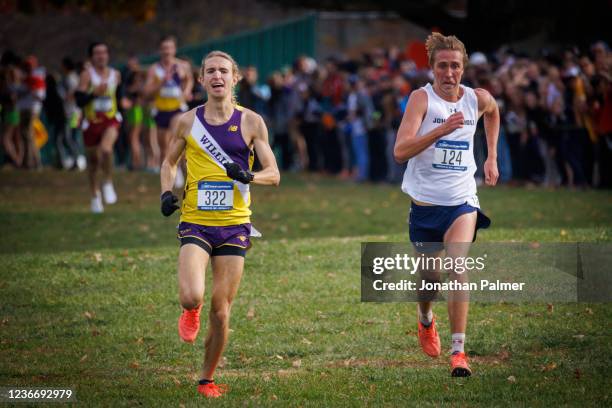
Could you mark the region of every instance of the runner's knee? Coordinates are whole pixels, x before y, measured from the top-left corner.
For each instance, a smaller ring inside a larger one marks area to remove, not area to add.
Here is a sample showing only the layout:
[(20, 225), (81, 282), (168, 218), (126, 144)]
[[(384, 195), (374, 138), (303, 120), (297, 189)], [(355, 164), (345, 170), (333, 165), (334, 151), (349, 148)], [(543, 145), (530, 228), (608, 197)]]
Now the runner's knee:
[(211, 306), (210, 314), (213, 321), (218, 324), (224, 326), (229, 324), (230, 310), (230, 303), (226, 301), (221, 302), (213, 302)]
[(112, 144), (106, 144), (102, 143), (100, 146), (100, 150), (101, 154), (105, 155), (109, 155), (112, 154), (113, 150), (113, 148)]
[(181, 306), (186, 309), (191, 310), (189, 309), (194, 309), (203, 303), (203, 299), (202, 295), (194, 292), (192, 293), (181, 294), (180, 298)]

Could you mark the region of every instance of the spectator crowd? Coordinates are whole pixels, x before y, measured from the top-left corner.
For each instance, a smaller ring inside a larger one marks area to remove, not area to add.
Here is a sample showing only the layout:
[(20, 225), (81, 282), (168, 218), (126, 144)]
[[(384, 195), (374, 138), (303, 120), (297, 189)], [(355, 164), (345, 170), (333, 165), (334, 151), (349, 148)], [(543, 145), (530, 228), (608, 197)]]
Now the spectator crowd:
[[(399, 182), (405, 167), (392, 160), (395, 136), (411, 91), (433, 80), (427, 67), (420, 67), (403, 49), (393, 46), (386, 49), (373, 49), (356, 58), (334, 57), (319, 61), (306, 56), (260, 80), (256, 67), (244, 66), (237, 93), (238, 103), (261, 114), (268, 125), (271, 143), (282, 170), (324, 173), (359, 182)], [(464, 85), (487, 89), (497, 99), (502, 119), (498, 149), (498, 162), (501, 182), (550, 186), (611, 188), (612, 114), (612, 55), (606, 43), (599, 41), (584, 49), (570, 47), (558, 52), (543, 51), (532, 56), (503, 47), (491, 54), (472, 53), (463, 77)], [(80, 127), (81, 114), (74, 97), (81, 71), (87, 62), (79, 63), (63, 58), (61, 72), (46, 72), (33, 55), (23, 58), (7, 50), (0, 59), (0, 90), (2, 154), (4, 165), (32, 169), (42, 167), (40, 147), (49, 142), (47, 163), (65, 169), (85, 169)], [(146, 70), (132, 57), (123, 70), (121, 110), (124, 118), (120, 139), (115, 148), (116, 161), (132, 170), (159, 171), (160, 160), (155, 125), (149, 114), (150, 101), (143, 94)], [(474, 142), (475, 157), (480, 170), (486, 154), (486, 143), (481, 120)], [(204, 103), (206, 95), (196, 80), (189, 107)], [(199, 66), (195, 65), (193, 72), (197, 80)]]

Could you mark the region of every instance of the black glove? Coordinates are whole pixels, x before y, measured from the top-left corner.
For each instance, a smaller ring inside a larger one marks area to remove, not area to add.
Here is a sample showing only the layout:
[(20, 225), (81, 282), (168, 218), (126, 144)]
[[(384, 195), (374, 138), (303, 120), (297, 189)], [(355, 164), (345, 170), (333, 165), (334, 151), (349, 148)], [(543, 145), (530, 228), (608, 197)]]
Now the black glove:
[(180, 207), (176, 204), (178, 203), (178, 198), (170, 191), (165, 191), (161, 196), (161, 211), (163, 215), (167, 217), (174, 213)]
[(75, 97), (75, 101), (78, 107), (82, 108), (86, 106), (89, 102), (95, 98), (95, 97), (92, 93), (88, 93), (80, 91), (76, 91), (74, 95)]
[(234, 162), (224, 163), (228, 177), (232, 179), (240, 182), (244, 184), (250, 183), (254, 178), (253, 173), (247, 170), (243, 170), (239, 164)]

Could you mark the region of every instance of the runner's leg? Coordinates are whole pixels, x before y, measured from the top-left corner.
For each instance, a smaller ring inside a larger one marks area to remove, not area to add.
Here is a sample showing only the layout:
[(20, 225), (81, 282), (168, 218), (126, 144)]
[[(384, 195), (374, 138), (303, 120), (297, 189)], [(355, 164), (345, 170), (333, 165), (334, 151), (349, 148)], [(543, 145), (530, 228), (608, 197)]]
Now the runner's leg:
[(240, 256), (217, 256), (212, 258), (213, 276), (213, 281), (211, 305), (209, 316), (209, 324), (207, 337), (205, 342), (206, 350), (202, 374), (202, 378), (212, 380), (214, 377), (214, 372), (220, 360), (228, 338), (231, 306), (238, 289), (243, 272), (244, 262), (244, 257)]

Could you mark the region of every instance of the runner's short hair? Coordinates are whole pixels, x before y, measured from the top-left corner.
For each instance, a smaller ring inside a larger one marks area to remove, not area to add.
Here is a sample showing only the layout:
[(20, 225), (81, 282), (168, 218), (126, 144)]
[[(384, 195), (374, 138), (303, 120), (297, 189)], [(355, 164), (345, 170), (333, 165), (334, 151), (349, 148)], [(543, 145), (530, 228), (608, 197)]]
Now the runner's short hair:
[(468, 57), (465, 46), (455, 35), (445, 36), (438, 32), (434, 32), (428, 36), (425, 43), (428, 55), (428, 60), (431, 67), (433, 67), (435, 59), (435, 55), (437, 51), (446, 50), (453, 50), (461, 52), (463, 59), (463, 65), (466, 66), (468, 62)]
[(177, 38), (173, 35), (165, 35), (161, 37), (158, 43), (160, 45), (165, 42), (168, 41), (172, 41), (176, 46), (177, 44)]
[(91, 43), (90, 44), (88, 48), (88, 56), (91, 57), (93, 56), (93, 52), (96, 47), (102, 45), (106, 46), (108, 50), (108, 45), (104, 42), (99, 41), (95, 41)]

